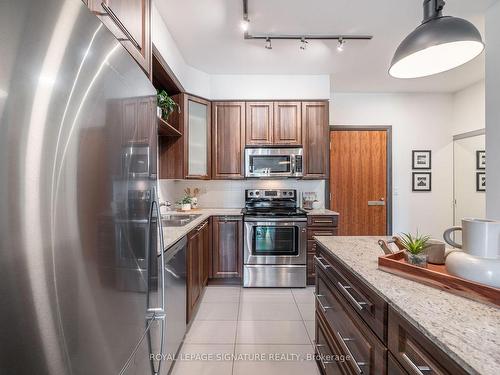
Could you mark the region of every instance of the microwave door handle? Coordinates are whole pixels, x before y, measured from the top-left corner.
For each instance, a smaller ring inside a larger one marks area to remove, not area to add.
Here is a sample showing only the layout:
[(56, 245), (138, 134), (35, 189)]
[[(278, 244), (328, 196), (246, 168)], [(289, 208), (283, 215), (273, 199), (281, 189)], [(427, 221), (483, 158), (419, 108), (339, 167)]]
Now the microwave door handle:
[(291, 174), (294, 175), (295, 175), (296, 171), (296, 157), (295, 155), (291, 155), (290, 158), (291, 158), (290, 163), (291, 161)]

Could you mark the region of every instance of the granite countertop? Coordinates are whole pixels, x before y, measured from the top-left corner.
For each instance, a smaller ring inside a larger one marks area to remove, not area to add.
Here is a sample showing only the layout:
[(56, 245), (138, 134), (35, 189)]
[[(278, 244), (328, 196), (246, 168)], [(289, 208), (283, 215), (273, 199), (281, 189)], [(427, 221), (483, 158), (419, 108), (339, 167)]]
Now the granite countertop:
[(315, 215), (319, 216), (324, 215), (339, 215), (339, 213), (337, 212), (322, 208), (323, 209), (319, 209), (305, 210), (308, 216), (312, 216)]
[(202, 215), (183, 227), (163, 227), (164, 251), (174, 244), (196, 227), (211, 216), (238, 216), (242, 215), (241, 209), (200, 209), (200, 210), (181, 212), (174, 211), (162, 212), (162, 214), (185, 215)]
[(377, 244), (379, 237), (315, 237), (319, 242), (331, 252), (333, 256), (360, 278), (376, 293), (384, 299), (421, 332), (447, 353), (451, 358), (472, 374), (500, 375), (500, 309), (477, 302), (378, 270), (378, 257), (384, 253)]

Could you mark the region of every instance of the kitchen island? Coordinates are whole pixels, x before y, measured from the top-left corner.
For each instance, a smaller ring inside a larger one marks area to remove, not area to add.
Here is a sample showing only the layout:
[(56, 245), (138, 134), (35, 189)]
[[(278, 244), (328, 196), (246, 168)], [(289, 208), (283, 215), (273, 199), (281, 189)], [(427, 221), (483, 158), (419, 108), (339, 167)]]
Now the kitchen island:
[[(378, 257), (384, 253), (377, 244), (379, 237), (315, 237), (318, 245), (316, 267), (322, 269), (318, 274), (316, 288), (323, 287), (323, 279), (328, 285), (333, 284), (331, 301), (319, 300), (324, 305), (329, 302), (338, 303), (338, 310), (351, 314), (358, 328), (362, 331), (366, 329), (368, 336), (375, 347), (381, 346), (381, 357), (387, 357), (386, 364), (380, 358), (380, 368), (382, 372), (408, 374), (419, 373), (426, 373), (426, 368), (436, 366), (445, 373), (453, 373), (448, 366), (448, 361), (456, 373), (485, 374), (489, 375), (500, 374), (500, 309), (467, 299), (378, 270)], [(328, 321), (328, 313), (333, 316), (336, 311), (327, 310), (321, 306), (317, 311), (317, 321), (319, 314), (322, 328)], [(393, 367), (399, 368), (401, 372), (391, 372), (391, 361)], [(419, 338), (411, 341), (412, 334)], [(407, 352), (400, 345), (406, 345)], [(355, 346), (351, 341), (351, 349)]]

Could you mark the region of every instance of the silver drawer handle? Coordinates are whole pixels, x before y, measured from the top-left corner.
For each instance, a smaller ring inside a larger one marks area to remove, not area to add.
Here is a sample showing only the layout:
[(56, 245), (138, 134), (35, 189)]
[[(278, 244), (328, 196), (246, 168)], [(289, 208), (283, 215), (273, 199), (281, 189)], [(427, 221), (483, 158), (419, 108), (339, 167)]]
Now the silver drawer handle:
[(360, 366), (365, 366), (368, 364), (365, 362), (358, 362), (353, 355), (346, 342), (350, 341), (354, 341), (354, 339), (349, 338), (345, 338), (337, 331), (336, 333), (340, 342), (341, 346), (343, 347), (347, 354), (347, 355), (351, 357), (357, 373), (359, 374), (363, 374), (363, 372)]
[(329, 236), (333, 235), (333, 232), (329, 232), (325, 231), (321, 232), (317, 231), (318, 232), (313, 232), (313, 235), (316, 236), (321, 236), (321, 235), (325, 236)]
[(314, 223), (326, 223), (328, 224), (333, 223), (333, 220), (313, 220)]
[(325, 258), (314, 256), (315, 261), (320, 265), (322, 269), (326, 271), (329, 268), (331, 268), (331, 265), (325, 264), (321, 261)]
[(319, 355), (319, 359), (322, 366), (325, 371), (326, 369), (326, 365), (328, 364), (335, 363), (332, 361), (324, 361), (323, 359), (323, 355), (321, 352), (320, 348), (322, 348), (326, 346), (326, 345), (319, 344), (315, 344), (316, 349)]
[(126, 28), (120, 20), (113, 11), (106, 3), (102, 2), (101, 5), (105, 12), (103, 15), (109, 16), (119, 29), (125, 34), (126, 38), (126, 40), (129, 40), (136, 48), (140, 49), (140, 45), (139, 44), (132, 35)]
[(208, 222), (205, 222), (205, 223), (198, 227), (197, 230), (198, 232), (205, 228), (208, 224)]
[(327, 310), (332, 309), (334, 308), (330, 306), (326, 306), (321, 302), (320, 297), (324, 297), (324, 295), (322, 295), (314, 293), (314, 295), (319, 305), (325, 314), (327, 314)]
[(340, 282), (337, 282), (337, 284), (345, 296), (347, 296), (350, 301), (360, 310), (363, 310), (368, 304), (367, 302), (359, 301), (357, 301), (354, 297), (349, 291), (349, 290), (353, 288), (349, 285), (344, 285)]
[(414, 363), (408, 356), (406, 353), (403, 353), (403, 356), (414, 370), (415, 370), (415, 372), (421, 375), (425, 375), (422, 373), (427, 372), (431, 372), (432, 370), (430, 367), (426, 366), (419, 366)]

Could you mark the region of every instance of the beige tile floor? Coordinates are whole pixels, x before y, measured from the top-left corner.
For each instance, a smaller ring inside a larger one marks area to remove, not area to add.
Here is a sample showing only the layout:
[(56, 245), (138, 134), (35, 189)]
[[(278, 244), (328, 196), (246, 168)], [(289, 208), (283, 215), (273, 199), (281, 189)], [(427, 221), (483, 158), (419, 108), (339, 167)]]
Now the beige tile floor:
[(209, 286), (206, 290), (198, 312), (181, 349), (181, 359), (177, 361), (172, 371), (172, 375), (245, 375), (249, 374), (268, 375), (319, 375), (316, 363), (312, 360), (314, 333), (314, 303), (313, 288), (297, 289), (249, 289), (231, 286)]

